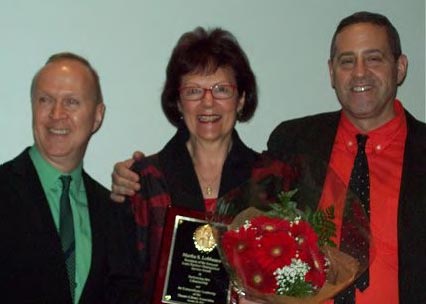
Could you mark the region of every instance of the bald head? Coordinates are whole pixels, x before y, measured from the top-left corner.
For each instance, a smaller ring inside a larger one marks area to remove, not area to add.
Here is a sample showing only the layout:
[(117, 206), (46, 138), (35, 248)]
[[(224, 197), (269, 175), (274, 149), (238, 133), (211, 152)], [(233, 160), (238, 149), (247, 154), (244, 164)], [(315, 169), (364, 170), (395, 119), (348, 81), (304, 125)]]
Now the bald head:
[(98, 103), (103, 103), (103, 97), (101, 89), (99, 77), (96, 70), (92, 67), (88, 60), (76, 54), (68, 52), (58, 53), (53, 55), (49, 57), (45, 64), (34, 76), (32, 80), (30, 93), (31, 95), (31, 100), (34, 100), (34, 95), (40, 73), (45, 69), (52, 63), (57, 63), (62, 61), (67, 62), (73, 62), (76, 64), (80, 64), (86, 68), (90, 76), (92, 87), (94, 94), (94, 100)]

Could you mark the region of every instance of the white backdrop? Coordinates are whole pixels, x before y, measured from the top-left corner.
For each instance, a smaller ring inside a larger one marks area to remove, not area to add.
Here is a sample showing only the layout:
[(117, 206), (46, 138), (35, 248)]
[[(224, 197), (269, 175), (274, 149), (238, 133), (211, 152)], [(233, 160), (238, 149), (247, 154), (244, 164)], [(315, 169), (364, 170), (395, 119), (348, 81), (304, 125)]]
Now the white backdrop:
[(129, 156), (134, 149), (141, 149), (148, 154), (158, 151), (174, 133), (174, 128), (167, 122), (160, 108), (160, 94), (164, 79), (165, 68), (172, 49), (181, 34), (199, 25), (207, 27), (220, 26), (234, 33), (249, 57), (259, 85), (259, 108), (252, 121), (237, 127), (243, 140), (250, 146), (259, 151), (265, 149), (267, 137), (274, 127), (283, 120), (314, 113), (338, 109), (338, 103), (329, 84), (327, 65), (330, 39), (339, 20), (357, 10), (368, 10), (386, 14), (400, 32), (404, 51), (409, 57), (409, 74), (399, 92), (399, 97), (412, 114), (425, 121), (425, 0), (360, 0), (356, 1), (326, 0), (321, 1), (311, 0), (218, 0), (214, 1), (176, 0), (124, 0), (120, 1), (96, 0), (46, 0), (42, 1), (0, 0), (0, 163), (7, 161), (32, 144), (29, 86), (32, 76), (52, 53), (68, 50), (78, 53), (88, 58), (99, 72), (107, 107), (105, 121), (100, 131), (92, 138), (85, 160), (86, 170), (109, 188), (112, 164)]

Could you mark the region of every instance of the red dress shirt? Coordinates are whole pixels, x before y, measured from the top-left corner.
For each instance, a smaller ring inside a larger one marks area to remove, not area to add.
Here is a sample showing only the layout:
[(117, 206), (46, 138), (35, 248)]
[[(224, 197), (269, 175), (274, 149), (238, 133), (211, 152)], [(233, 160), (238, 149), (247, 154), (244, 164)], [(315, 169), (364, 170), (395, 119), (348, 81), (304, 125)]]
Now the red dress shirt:
[[(368, 137), (366, 145), (366, 151), (369, 168), (370, 182), (370, 225), (371, 233), (370, 256), (370, 285), (364, 292), (356, 291), (356, 304), (375, 303), (398, 304), (398, 262), (397, 215), (405, 141), (407, 133), (405, 115), (401, 103), (396, 99), (394, 106), (396, 116), (390, 121), (384, 125), (367, 133)], [(335, 204), (337, 232), (336, 242), (340, 239), (340, 229), (345, 199), (346, 190), (341, 190), (347, 187), (357, 149), (356, 134), (361, 132), (342, 113), (330, 160), (329, 167), (319, 208), (325, 208), (331, 203)], [(345, 187), (341, 187), (334, 177), (336, 174)]]

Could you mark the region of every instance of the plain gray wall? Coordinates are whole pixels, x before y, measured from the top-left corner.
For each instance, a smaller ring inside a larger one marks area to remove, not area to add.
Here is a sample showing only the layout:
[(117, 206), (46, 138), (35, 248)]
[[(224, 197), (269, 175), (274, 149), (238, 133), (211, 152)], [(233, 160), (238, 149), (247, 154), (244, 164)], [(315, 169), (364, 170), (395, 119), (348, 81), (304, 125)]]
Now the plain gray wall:
[(141, 149), (148, 154), (158, 151), (174, 133), (174, 129), (166, 120), (160, 108), (160, 94), (164, 80), (165, 68), (172, 49), (181, 34), (199, 25), (207, 27), (220, 26), (234, 33), (249, 57), (259, 85), (259, 108), (253, 119), (248, 123), (237, 126), (241, 136), (248, 145), (259, 151), (265, 149), (267, 137), (274, 127), (283, 120), (315, 113), (339, 109), (338, 103), (330, 86), (327, 65), (330, 39), (339, 20), (357, 10), (368, 10), (386, 14), (400, 32), (403, 49), (410, 59), (408, 76), (398, 94), (403, 103), (415, 116), (425, 121), (425, 0), (350, 1), (334, 0), (286, 0), (218, 0), (214, 1), (176, 0), (129, 0), (117, 1), (95, 0), (46, 0), (42, 1), (0, 0), (0, 136), (1, 140), (0, 163), (12, 158), (33, 142), (31, 130), (31, 113), (29, 91), (32, 76), (52, 53), (68, 50), (78, 53), (88, 58), (100, 74), (107, 110), (102, 129), (92, 138), (85, 161), (86, 170), (109, 188), (113, 163), (128, 157), (136, 149)]

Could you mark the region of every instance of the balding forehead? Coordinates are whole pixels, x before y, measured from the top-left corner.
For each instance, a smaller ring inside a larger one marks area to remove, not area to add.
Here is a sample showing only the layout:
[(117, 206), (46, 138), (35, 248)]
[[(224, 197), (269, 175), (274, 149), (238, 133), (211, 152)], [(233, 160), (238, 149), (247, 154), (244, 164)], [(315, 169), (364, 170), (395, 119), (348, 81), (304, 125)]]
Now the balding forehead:
[(94, 97), (97, 103), (103, 103), (103, 98), (102, 93), (100, 85), (99, 77), (97, 73), (86, 59), (80, 60), (78, 58), (60, 57), (51, 57), (45, 65), (37, 72), (33, 78), (31, 86), (31, 98), (33, 98), (37, 85), (38, 80), (41, 75), (48, 71), (53, 71), (56, 69), (57, 72), (62, 72), (66, 73), (67, 69), (74, 72), (77, 71), (81, 71), (81, 75), (84, 79), (84, 82), (88, 83), (89, 87), (93, 91)]
[(46, 63), (44, 67), (40, 70), (39, 74), (43, 72), (44, 70), (57, 69), (60, 71), (65, 73), (70, 72), (75, 72), (75, 70), (79, 70), (83, 72), (82, 76), (83, 75), (86, 74), (93, 81), (94, 81), (94, 77), (89, 67), (82, 63), (77, 60), (69, 59), (59, 59), (54, 61)]
[(61, 59), (51, 62), (49, 62), (44, 66), (40, 70), (35, 76), (32, 89), (32, 95), (40, 88), (41, 83), (41, 79), (43, 79), (43, 87), (47, 83), (58, 83), (59, 87), (58, 88), (67, 83), (81, 83), (81, 89), (84, 89), (91, 99), (97, 102), (98, 98), (96, 87), (96, 81), (90, 69), (85, 65), (76, 60), (65, 59)]

